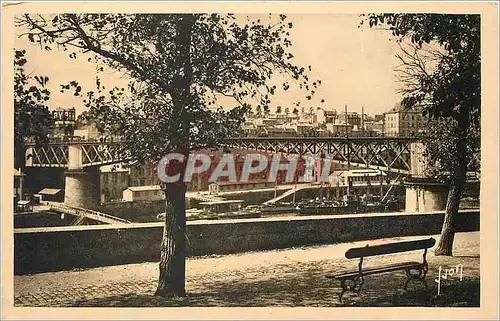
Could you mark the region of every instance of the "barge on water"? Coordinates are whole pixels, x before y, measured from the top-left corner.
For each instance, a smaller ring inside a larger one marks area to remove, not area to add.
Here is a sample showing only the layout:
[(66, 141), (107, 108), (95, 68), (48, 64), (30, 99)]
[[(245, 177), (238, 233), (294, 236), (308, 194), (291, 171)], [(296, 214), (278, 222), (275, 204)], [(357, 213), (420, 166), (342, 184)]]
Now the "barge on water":
[(399, 211), (401, 207), (400, 203), (395, 197), (384, 201), (370, 200), (361, 200), (357, 197), (353, 195), (342, 200), (319, 200), (319, 199), (308, 201), (304, 201), (297, 204), (296, 209), (300, 215), (324, 215), (347, 214), (369, 213), (374, 212), (380, 212)]

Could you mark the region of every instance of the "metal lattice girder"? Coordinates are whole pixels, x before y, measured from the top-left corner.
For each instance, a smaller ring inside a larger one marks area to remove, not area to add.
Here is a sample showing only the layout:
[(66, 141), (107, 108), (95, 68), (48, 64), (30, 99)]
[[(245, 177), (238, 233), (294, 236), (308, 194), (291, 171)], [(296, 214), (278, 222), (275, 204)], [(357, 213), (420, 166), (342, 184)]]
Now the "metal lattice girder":
[(290, 154), (298, 154), (303, 155), (307, 154), (318, 155), (323, 153), (332, 155), (334, 161), (351, 165), (378, 169), (405, 174), (410, 174), (411, 168), (411, 163), (410, 144), (417, 141), (417, 138), (399, 137), (353, 137), (349, 138), (339, 137), (302, 137), (272, 138), (268, 137), (250, 138), (247, 137), (243, 138), (234, 138), (226, 140), (226, 146), (236, 148), (252, 149), (269, 152), (280, 152)]
[(82, 167), (98, 166), (122, 162), (131, 158), (121, 150), (122, 142), (54, 142), (43, 146), (37, 146), (33, 144), (27, 144), (26, 154), (27, 160), (26, 166), (31, 167), (69, 167), (70, 163), (70, 159), (69, 146), (76, 147), (81, 151), (77, 155), (80, 159), (76, 162)]
[(28, 146), (25, 154), (27, 166), (36, 167), (67, 167), (69, 162), (68, 147), (67, 145), (55, 145), (51, 144), (44, 147)]
[[(411, 144), (419, 140), (414, 137), (317, 137), (291, 137), (283, 138), (261, 137), (227, 138), (223, 146), (275, 153), (279, 152), (289, 154), (308, 155), (330, 154), (335, 162), (350, 165), (354, 167), (364, 167), (399, 173), (407, 175), (411, 173)], [(122, 162), (129, 160), (129, 155), (121, 147), (127, 142), (112, 142), (79, 141), (75, 142), (53, 142), (42, 147), (31, 144), (26, 144), (26, 167), (63, 167), (68, 168), (71, 162), (79, 167), (87, 167), (104, 165)], [(479, 171), (480, 164), (473, 160), (468, 165), (470, 171)], [(78, 149), (77, 153), (71, 153), (71, 161), (69, 149), (70, 145), (73, 149)]]
[(123, 161), (129, 158), (121, 152), (119, 144), (106, 144), (96, 143), (94, 144), (82, 145), (82, 167), (98, 166), (101, 165), (110, 164)]
[[(233, 138), (225, 140), (225, 146), (276, 153), (280, 152), (288, 154), (311, 155), (330, 154), (335, 162), (361, 167), (367, 167), (405, 174), (409, 174), (411, 170), (411, 161), (410, 144), (418, 140), (414, 138), (392, 137), (353, 137), (349, 138), (333, 137), (306, 137), (272, 138), (266, 137), (246, 138)], [(68, 167), (69, 161), (68, 145), (76, 146), (82, 151), (76, 154), (82, 158), (78, 160), (79, 166), (84, 167), (97, 166), (122, 162), (130, 159), (119, 147), (126, 142), (64, 142), (62, 143), (52, 143), (44, 147), (28, 146), (27, 153), (32, 154), (32, 159), (26, 166), (37, 166), (48, 167), (53, 166)]]

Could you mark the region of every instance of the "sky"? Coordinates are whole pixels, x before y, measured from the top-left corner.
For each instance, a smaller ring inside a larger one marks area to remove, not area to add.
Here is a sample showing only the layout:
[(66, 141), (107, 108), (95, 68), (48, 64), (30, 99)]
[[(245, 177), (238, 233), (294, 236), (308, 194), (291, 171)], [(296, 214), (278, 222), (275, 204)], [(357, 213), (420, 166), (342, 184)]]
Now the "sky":
[[(270, 110), (274, 111), (277, 105), (293, 110), (293, 102), (300, 101), (303, 107), (321, 107), (327, 110), (343, 111), (346, 104), (349, 111), (361, 112), (363, 106), (365, 113), (374, 114), (386, 112), (402, 99), (397, 92), (399, 87), (394, 70), (399, 63), (395, 57), (399, 47), (389, 31), (380, 29), (372, 29), (367, 26), (358, 27), (362, 18), (354, 14), (295, 14), (288, 16), (293, 25), (291, 32), (292, 46), (290, 50), (294, 56), (294, 63), (303, 66), (312, 65), (311, 79), (321, 79), (322, 84), (311, 101), (305, 100), (306, 93), (298, 88), (292, 87), (287, 93), (278, 93), (272, 100)], [(24, 37), (15, 39), (15, 47), (26, 49), (28, 62), (26, 69), (34, 75), (44, 75), (50, 78), (48, 87), (52, 94), (49, 104), (50, 109), (75, 107), (78, 115), (86, 109), (82, 102), (82, 98), (75, 97), (70, 93), (59, 93), (59, 85), (68, 83), (76, 79), (82, 86), (84, 92), (95, 88), (95, 64), (87, 61), (88, 56), (80, 56), (76, 59), (69, 59), (69, 53), (56, 50), (47, 51), (31, 43)], [(126, 82), (121, 73), (110, 71), (100, 75), (104, 84), (111, 86)], [(324, 104), (319, 101), (325, 99)]]

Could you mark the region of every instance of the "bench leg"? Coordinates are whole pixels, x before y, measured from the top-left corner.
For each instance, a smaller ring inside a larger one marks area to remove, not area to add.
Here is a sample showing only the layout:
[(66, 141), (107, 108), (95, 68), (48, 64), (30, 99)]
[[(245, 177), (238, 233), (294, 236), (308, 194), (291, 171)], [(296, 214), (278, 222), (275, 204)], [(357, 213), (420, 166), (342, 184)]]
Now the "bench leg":
[[(355, 293), (359, 296), (362, 297), (360, 292), (362, 286), (364, 282), (364, 280), (363, 276), (358, 276), (353, 279), (342, 279), (340, 281), (342, 289), (342, 290), (339, 296), (340, 303), (342, 303), (342, 298), (345, 293), (349, 290), (354, 293)], [(349, 285), (345, 282), (348, 280), (352, 282), (352, 283), (353, 284)]]
[(407, 291), (407, 288), (409, 283), (412, 279), (411, 275), (410, 277), (409, 274), (408, 269), (406, 272), (407, 277), (406, 281), (404, 285), (404, 291)]
[(424, 286), (426, 291), (428, 291), (428, 286), (427, 282), (425, 278), (427, 273), (427, 267), (425, 266), (423, 267), (415, 270), (418, 270), (418, 274), (413, 274), (411, 273), (412, 269), (409, 268), (405, 269), (407, 279), (404, 286), (404, 290), (407, 291), (407, 287), (410, 281), (413, 280), (417, 280), (423, 283)]
[(342, 290), (339, 296), (339, 300), (341, 304), (342, 302), (342, 298), (344, 294), (348, 289), (346, 285), (345, 279), (343, 279), (340, 281), (341, 283)]

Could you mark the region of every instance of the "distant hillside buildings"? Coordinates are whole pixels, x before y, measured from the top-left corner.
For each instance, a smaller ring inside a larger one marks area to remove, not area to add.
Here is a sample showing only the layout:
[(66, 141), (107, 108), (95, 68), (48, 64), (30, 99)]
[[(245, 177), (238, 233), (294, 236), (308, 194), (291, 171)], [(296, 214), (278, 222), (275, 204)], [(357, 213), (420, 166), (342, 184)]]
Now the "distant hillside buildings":
[(413, 136), (419, 133), (427, 119), (427, 117), (424, 117), (422, 113), (422, 108), (415, 108), (410, 110), (406, 110), (400, 107), (394, 107), (391, 111), (384, 114), (384, 132), (386, 136), (394, 137), (401, 136)]
[(350, 112), (343, 112), (339, 113), (335, 110), (328, 110), (321, 108), (312, 108), (307, 112), (303, 110), (300, 112), (289, 114), (280, 114), (255, 115), (248, 117), (246, 122), (242, 126), (242, 134), (249, 137), (291, 137), (295, 136), (348, 137), (411, 136), (419, 133), (427, 119), (422, 114), (422, 108), (418, 107), (411, 110), (404, 110), (399, 104), (397, 106), (384, 114), (368, 115), (364, 113)]

